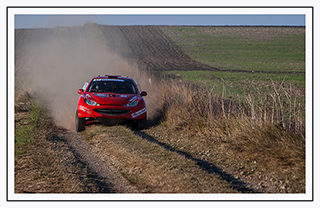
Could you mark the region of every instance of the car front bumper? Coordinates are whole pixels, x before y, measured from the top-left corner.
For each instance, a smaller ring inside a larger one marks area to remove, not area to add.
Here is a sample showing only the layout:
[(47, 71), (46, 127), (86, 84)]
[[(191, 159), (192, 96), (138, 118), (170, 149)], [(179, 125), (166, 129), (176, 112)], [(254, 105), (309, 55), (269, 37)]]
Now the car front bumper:
[(135, 107), (126, 107), (118, 106), (106, 105), (94, 106), (78, 104), (78, 117), (83, 118), (83, 117), (88, 118), (108, 118), (113, 119), (111, 118), (118, 119), (126, 119), (124, 120), (133, 119), (146, 119), (146, 109), (145, 105), (139, 105)]

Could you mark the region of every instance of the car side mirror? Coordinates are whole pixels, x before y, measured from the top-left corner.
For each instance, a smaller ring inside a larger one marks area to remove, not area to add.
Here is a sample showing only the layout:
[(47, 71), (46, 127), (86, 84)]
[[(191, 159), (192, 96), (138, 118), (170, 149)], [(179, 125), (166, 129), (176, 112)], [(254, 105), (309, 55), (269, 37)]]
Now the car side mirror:
[(79, 94), (83, 94), (84, 92), (84, 90), (83, 89), (79, 89), (78, 92)]
[(147, 96), (147, 92), (143, 91), (139, 94), (142, 96)]

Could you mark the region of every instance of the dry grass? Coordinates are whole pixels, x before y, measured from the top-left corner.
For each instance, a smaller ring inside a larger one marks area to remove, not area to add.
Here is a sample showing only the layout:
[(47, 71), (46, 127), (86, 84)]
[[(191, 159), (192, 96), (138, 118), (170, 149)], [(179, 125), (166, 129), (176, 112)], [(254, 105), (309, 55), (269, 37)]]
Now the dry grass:
[[(261, 91), (251, 85), (246, 98), (246, 102), (234, 101), (237, 99), (222, 99), (220, 94), (211, 90), (200, 88), (188, 82), (180, 81), (167, 80), (160, 83), (158, 100), (162, 100), (162, 124), (171, 138), (179, 134), (184, 136), (177, 136), (176, 140), (181, 139), (179, 147), (186, 147), (193, 154), (197, 154), (201, 153), (201, 149), (212, 148), (223, 145), (226, 152), (234, 157), (241, 157), (249, 161), (255, 161), (260, 165), (259, 169), (263, 172), (274, 172), (279, 173), (281, 177), (292, 182), (290, 192), (305, 192), (305, 134), (304, 99), (295, 94), (290, 89), (285, 87), (283, 83), (276, 83), (271, 81), (269, 91)], [(167, 140), (172, 146), (178, 143)], [(191, 150), (197, 146), (198, 150)], [(153, 130), (157, 131), (155, 127)]]
[(206, 135), (211, 134), (217, 136), (215, 132), (219, 132), (220, 136), (230, 139), (233, 137), (240, 138), (238, 137), (247, 138), (248, 143), (256, 143), (273, 148), (272, 144), (276, 147), (280, 146), (289, 147), (292, 152), (296, 150), (298, 155), (304, 155), (305, 130), (304, 99), (300, 95), (296, 95), (291, 91), (286, 91), (282, 83), (276, 84), (271, 81), (272, 85), (271, 89), (267, 92), (262, 92), (257, 89), (254, 91), (248, 88), (248, 93), (246, 97), (246, 102), (235, 101), (235, 98), (227, 99), (223, 99), (219, 93), (212, 90), (200, 88), (189, 82), (179, 82), (167, 80), (162, 82), (157, 100), (162, 100), (162, 106), (163, 120), (174, 128), (192, 131)]
[(15, 105), (15, 182), (15, 193), (36, 193), (69, 192), (68, 187), (69, 185), (61, 168), (59, 160), (54, 154), (50, 146), (45, 139), (50, 133), (52, 131), (52, 127), (48, 128), (51, 124), (49, 119), (42, 108), (36, 104), (35, 99), (32, 94), (24, 91), (17, 96), (17, 99)]
[(92, 177), (93, 173), (89, 171), (87, 167), (83, 167), (70, 149), (65, 140), (67, 136), (66, 131), (54, 125), (52, 119), (48, 116), (48, 112), (44, 109), (30, 92), (20, 91), (17, 96), (15, 104), (15, 148), (14, 189), (15, 193), (73, 193), (96, 192), (101, 192), (94, 177)]

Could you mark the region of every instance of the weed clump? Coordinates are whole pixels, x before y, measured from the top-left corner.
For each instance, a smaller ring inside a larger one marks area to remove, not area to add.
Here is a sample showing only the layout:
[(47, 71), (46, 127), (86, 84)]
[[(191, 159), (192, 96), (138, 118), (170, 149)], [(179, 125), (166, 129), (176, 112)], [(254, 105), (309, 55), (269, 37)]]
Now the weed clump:
[(46, 110), (42, 106), (36, 99), (32, 94), (24, 90), (19, 96), (18, 94), (15, 104), (15, 154), (19, 154), (23, 153), (24, 146), (33, 142), (42, 134), (42, 129), (50, 123)]

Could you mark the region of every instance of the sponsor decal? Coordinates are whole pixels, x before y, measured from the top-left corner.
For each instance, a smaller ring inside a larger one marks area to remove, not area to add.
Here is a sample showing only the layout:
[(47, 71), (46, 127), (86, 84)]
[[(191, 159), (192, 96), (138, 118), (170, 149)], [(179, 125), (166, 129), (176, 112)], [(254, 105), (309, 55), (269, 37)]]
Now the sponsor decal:
[(89, 94), (86, 94), (87, 99), (88, 98), (92, 98), (93, 97)]
[(98, 96), (102, 98), (108, 97), (108, 94), (96, 93), (92, 95)]
[(123, 95), (113, 94), (109, 94), (109, 97), (118, 97), (116, 98), (121, 97), (127, 97), (127, 95)]
[(118, 79), (95, 79), (92, 81), (111, 81), (124, 82), (124, 80)]
[(84, 106), (79, 106), (79, 110), (80, 110), (89, 114), (93, 113), (89, 110), (89, 109)]
[(132, 118), (134, 118), (141, 115), (146, 112), (146, 108), (145, 108), (141, 109), (141, 110), (131, 114)]

